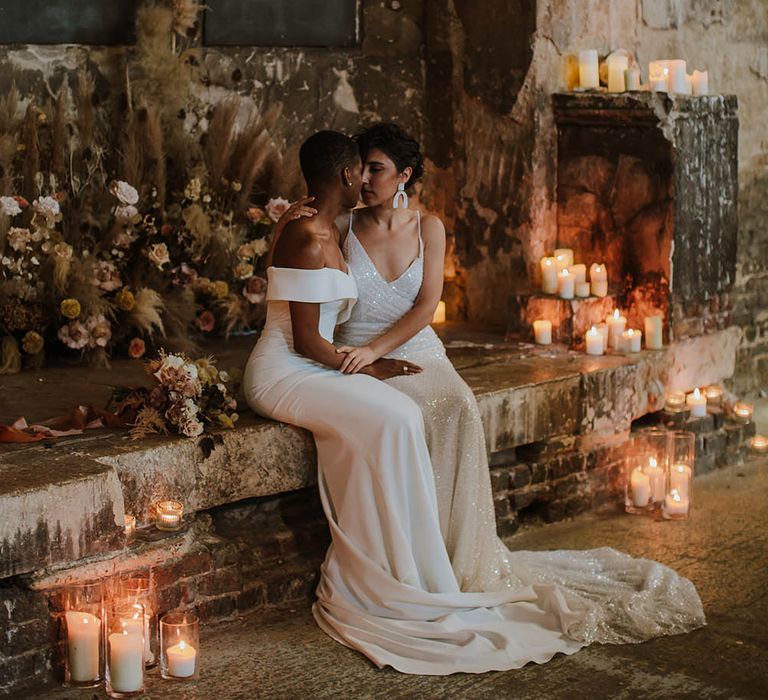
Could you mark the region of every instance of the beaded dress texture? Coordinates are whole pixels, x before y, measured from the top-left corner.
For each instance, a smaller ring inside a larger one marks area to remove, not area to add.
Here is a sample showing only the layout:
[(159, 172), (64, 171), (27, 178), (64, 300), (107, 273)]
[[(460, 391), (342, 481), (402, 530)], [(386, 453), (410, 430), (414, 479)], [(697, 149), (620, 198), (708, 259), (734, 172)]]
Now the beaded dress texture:
[[(582, 613), (569, 630), (569, 636), (582, 642), (622, 643), (641, 642), (657, 636), (687, 632), (706, 624), (701, 601), (692, 583), (662, 564), (646, 559), (633, 558), (612, 548), (539, 552), (510, 551), (497, 535), (483, 424), (474, 394), (455, 370), (434, 330), (429, 325), (387, 356), (410, 361), (424, 368), (420, 374), (392, 378), (385, 383), (411, 397), (421, 409), (435, 482), (440, 529), (456, 579), (462, 591), (487, 592), (503, 590), (521, 590), (529, 586), (555, 585), (571, 609)], [(347, 321), (336, 330), (336, 344), (365, 345), (388, 330), (413, 307), (423, 280), (423, 247), (419, 212), (419, 255), (397, 280), (387, 282), (380, 274), (353, 230), (351, 216), (343, 252), (358, 289), (358, 298)]]

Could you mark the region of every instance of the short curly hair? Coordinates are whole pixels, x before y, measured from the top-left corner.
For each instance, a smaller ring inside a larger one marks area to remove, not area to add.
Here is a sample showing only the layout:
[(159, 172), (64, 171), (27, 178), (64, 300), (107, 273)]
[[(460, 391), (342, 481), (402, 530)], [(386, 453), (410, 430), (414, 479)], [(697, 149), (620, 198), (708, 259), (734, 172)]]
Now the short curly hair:
[(386, 122), (379, 122), (364, 129), (354, 136), (360, 150), (361, 159), (365, 162), (368, 152), (373, 149), (378, 149), (388, 156), (394, 163), (399, 173), (409, 166), (413, 169), (411, 175), (405, 186), (407, 188), (411, 187), (424, 173), (424, 159), (420, 149), (419, 143), (397, 124)]

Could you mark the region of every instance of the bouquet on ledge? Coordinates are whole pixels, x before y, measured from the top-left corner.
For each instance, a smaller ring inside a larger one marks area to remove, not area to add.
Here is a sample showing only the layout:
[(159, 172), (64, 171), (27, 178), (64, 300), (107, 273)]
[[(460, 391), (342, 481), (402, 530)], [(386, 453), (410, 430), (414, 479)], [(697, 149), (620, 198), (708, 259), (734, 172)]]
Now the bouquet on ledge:
[(125, 423), (131, 426), (130, 434), (133, 439), (140, 439), (151, 434), (166, 434), (173, 432), (192, 437), (200, 435), (208, 428), (233, 428), (238, 418), (233, 377), (229, 373), (217, 369), (212, 358), (191, 359), (182, 354), (168, 354), (161, 349), (158, 359), (148, 361), (145, 368), (154, 381), (154, 386), (137, 388), (121, 387), (113, 391), (112, 402), (116, 405), (115, 412)]

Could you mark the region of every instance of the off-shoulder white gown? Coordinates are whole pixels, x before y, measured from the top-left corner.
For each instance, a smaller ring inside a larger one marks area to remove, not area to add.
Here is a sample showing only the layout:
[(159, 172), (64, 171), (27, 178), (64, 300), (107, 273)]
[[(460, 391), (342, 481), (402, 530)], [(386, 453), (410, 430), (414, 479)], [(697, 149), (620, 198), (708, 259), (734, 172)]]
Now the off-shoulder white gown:
[(586, 643), (578, 636), (589, 608), (568, 604), (559, 585), (548, 583), (525, 585), (492, 592), (461, 592), (441, 534), (434, 478), (425, 438), (421, 409), (412, 399), (386, 383), (364, 375), (345, 375), (297, 354), (293, 348), (289, 300), (320, 303), (319, 332), (331, 342), (336, 324), (347, 319), (357, 296), (354, 278), (336, 269), (306, 270), (268, 268), (268, 314), (265, 328), (246, 365), (244, 387), (249, 405), (258, 413), (311, 430), (317, 444), (319, 490), (333, 540), (323, 564), (313, 612), (320, 627), (338, 641), (362, 652), (378, 666), (390, 665), (403, 672), (419, 674), (445, 674), (518, 668), (529, 662), (545, 662), (558, 652), (573, 654)]
[[(457, 581), (463, 591), (521, 590), (528, 586), (555, 584), (571, 608), (587, 612), (568, 631), (583, 642), (621, 643), (640, 642), (657, 636), (683, 633), (704, 625), (705, 619), (701, 601), (692, 583), (660, 563), (645, 559), (637, 559), (611, 548), (533, 552), (509, 550), (497, 535), (483, 425), (475, 397), (446, 356), (444, 346), (429, 325), (388, 356), (410, 361), (423, 367), (421, 374), (394, 378), (385, 382), (411, 397), (422, 410), (436, 486), (440, 528)], [(359, 297), (347, 321), (337, 329), (336, 344), (363, 345), (385, 332), (412, 308), (423, 280), (423, 250), (419, 217), (420, 254), (399, 278), (389, 283), (382, 278), (354, 232), (351, 218), (343, 249), (350, 271), (356, 279)]]

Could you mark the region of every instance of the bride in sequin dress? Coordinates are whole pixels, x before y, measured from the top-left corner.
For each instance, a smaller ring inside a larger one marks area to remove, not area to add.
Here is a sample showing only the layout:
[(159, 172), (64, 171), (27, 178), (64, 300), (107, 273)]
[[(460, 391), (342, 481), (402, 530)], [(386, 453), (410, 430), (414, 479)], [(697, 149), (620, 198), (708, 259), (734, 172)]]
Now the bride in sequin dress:
[[(483, 427), (474, 394), (454, 369), (440, 340), (429, 324), (442, 291), (445, 232), (439, 218), (392, 206), (399, 183), (409, 187), (422, 173), (422, 160), (418, 144), (394, 124), (377, 124), (356, 136), (364, 164), (361, 198), (365, 206), (336, 222), (345, 235), (342, 251), (358, 287), (358, 299), (347, 321), (337, 329), (334, 341), (347, 356), (340, 370), (353, 374), (382, 357), (405, 359), (424, 369), (419, 375), (394, 377), (385, 382), (413, 399), (421, 409), (435, 482), (441, 534), (461, 591), (491, 592), (554, 583), (574, 610), (588, 611), (570, 631), (586, 643), (633, 643), (659, 636), (687, 632), (706, 624), (701, 602), (693, 584), (669, 568), (651, 560), (633, 558), (612, 548), (534, 552), (510, 551), (496, 534), (495, 515)], [(309, 200), (303, 200), (286, 213), (285, 220), (313, 214)]]

